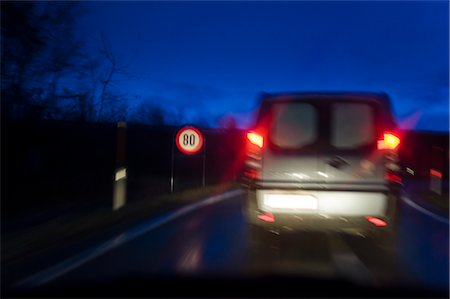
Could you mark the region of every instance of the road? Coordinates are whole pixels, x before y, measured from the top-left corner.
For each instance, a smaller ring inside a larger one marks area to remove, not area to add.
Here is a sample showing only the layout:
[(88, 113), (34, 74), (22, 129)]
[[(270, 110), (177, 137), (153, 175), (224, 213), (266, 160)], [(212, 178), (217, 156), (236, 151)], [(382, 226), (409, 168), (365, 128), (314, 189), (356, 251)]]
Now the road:
[[(95, 291), (107, 296), (115, 295), (119, 288), (127, 297), (140, 296), (162, 297), (166, 296), (183, 297), (197, 293), (187, 293), (186, 285), (208, 291), (207, 296), (217, 297), (226, 294), (239, 297), (248, 295), (265, 296), (279, 295), (300, 296), (318, 289), (316, 294), (331, 295), (326, 291), (335, 292), (344, 288), (349, 295), (347, 287), (367, 289), (388, 289), (411, 286), (443, 290), (448, 288), (448, 219), (433, 219), (402, 200), (399, 235), (396, 246), (387, 247), (363, 236), (324, 232), (291, 232), (287, 229), (268, 239), (264, 253), (259, 255), (261, 248), (249, 243), (247, 227), (241, 212), (244, 195), (240, 190), (178, 212), (169, 214), (123, 233), (107, 244), (94, 248), (55, 267), (39, 273), (21, 282), (22, 287), (36, 286), (31, 291), (45, 291), (47, 295), (71, 296), (76, 289), (82, 297), (94, 295), (92, 286), (100, 286)], [(254, 294), (230, 289), (232, 284), (221, 284), (222, 290), (214, 289), (216, 281), (237, 281), (228, 279), (239, 278), (240, 286), (257, 286), (261, 292)], [(281, 284), (270, 285), (271, 280), (254, 280), (258, 278), (273, 277), (288, 277), (296, 280), (292, 285), (282, 284), (282, 288), (291, 288), (288, 293), (276, 290)], [(181, 283), (173, 277), (187, 279)], [(208, 283), (213, 289), (206, 288)]]

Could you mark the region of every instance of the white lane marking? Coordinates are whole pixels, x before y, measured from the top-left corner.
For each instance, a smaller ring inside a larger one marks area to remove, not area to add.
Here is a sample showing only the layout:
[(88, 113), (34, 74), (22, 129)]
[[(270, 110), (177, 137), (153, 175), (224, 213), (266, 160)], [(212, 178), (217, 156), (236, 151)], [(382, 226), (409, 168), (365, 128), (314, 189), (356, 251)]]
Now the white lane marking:
[(403, 196), (401, 197), (404, 202), (415, 209), (429, 216), (438, 221), (442, 222), (446, 224), (449, 224), (449, 219), (446, 218), (435, 214), (424, 208), (411, 200), (405, 196)]
[(34, 274), (18, 282), (14, 287), (21, 287), (30, 288), (39, 286), (48, 283), (65, 274), (102, 255), (114, 249), (171, 221), (196, 209), (222, 201), (243, 194), (244, 190), (235, 190), (207, 198), (206, 199), (183, 207), (163, 215), (146, 223), (140, 225), (124, 232), (96, 247), (86, 250), (51, 267)]

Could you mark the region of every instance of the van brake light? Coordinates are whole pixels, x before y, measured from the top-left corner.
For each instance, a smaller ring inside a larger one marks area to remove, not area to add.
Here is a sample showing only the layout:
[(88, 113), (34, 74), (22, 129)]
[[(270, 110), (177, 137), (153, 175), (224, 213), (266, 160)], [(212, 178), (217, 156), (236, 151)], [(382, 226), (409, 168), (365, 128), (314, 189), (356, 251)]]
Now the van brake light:
[(387, 226), (387, 223), (384, 221), (378, 218), (371, 216), (366, 216), (366, 219), (370, 222), (376, 226), (380, 227)]
[(260, 148), (262, 148), (264, 143), (263, 138), (262, 136), (258, 134), (253, 132), (249, 132), (248, 134), (247, 132), (247, 139), (253, 144), (254, 144)]
[(275, 219), (273, 214), (269, 213), (263, 213), (265, 214), (258, 215), (257, 218), (266, 222), (275, 222)]
[(395, 135), (391, 133), (384, 133), (384, 139), (378, 141), (378, 149), (396, 149), (400, 143), (400, 138)]

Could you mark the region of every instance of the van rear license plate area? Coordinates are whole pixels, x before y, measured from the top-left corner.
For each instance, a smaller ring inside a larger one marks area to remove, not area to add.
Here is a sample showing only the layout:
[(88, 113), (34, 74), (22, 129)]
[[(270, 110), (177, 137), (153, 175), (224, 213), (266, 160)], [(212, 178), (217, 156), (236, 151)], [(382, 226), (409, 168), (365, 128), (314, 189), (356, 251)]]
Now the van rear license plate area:
[(286, 194), (266, 193), (263, 197), (263, 206), (268, 210), (318, 210), (318, 199), (311, 195), (299, 194)]

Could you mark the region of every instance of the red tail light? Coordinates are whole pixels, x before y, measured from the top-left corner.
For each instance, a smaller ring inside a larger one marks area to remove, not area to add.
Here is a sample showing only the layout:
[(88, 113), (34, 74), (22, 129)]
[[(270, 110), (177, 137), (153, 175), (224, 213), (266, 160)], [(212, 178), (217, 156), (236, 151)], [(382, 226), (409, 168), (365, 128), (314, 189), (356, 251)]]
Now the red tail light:
[(389, 171), (385, 173), (385, 179), (391, 183), (402, 184), (402, 178), (394, 173), (390, 171)]
[(387, 226), (387, 223), (384, 221), (378, 218), (371, 216), (366, 216), (366, 219), (370, 222), (376, 226), (382, 227)]
[(264, 145), (264, 137), (254, 132), (248, 132), (246, 136), (249, 142), (246, 147), (247, 155), (245, 162), (245, 166), (244, 175), (251, 180), (257, 180), (261, 178), (262, 149)]
[(385, 132), (383, 136), (383, 140), (379, 140), (378, 143), (378, 149), (396, 149), (400, 143), (400, 138), (392, 133), (386, 132)]
[(400, 138), (395, 134), (391, 132), (384, 132), (382, 140), (378, 140), (378, 150), (387, 150), (384, 152), (385, 166), (385, 172), (384, 176), (385, 180), (391, 184), (395, 185), (402, 184), (401, 168), (399, 164), (399, 158), (398, 147), (400, 143)]
[(247, 139), (253, 144), (259, 147), (260, 148), (262, 148), (264, 144), (264, 140), (262, 136), (258, 134), (253, 132), (249, 132), (248, 134), (247, 132)]
[(434, 169), (430, 169), (430, 175), (433, 176), (434, 176), (441, 179), (442, 177), (442, 172), (438, 171)]
[(261, 220), (262, 220), (266, 222), (275, 222), (275, 219), (273, 214), (269, 213), (265, 213), (261, 215), (256, 216)]

